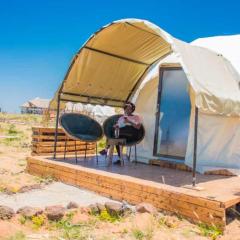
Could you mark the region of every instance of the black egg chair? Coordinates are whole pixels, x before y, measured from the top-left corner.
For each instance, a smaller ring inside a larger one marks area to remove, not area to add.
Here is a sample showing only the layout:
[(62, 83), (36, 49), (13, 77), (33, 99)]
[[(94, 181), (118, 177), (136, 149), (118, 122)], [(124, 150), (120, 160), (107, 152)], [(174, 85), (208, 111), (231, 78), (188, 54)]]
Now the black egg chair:
[[(103, 131), (101, 125), (95, 120), (86, 115), (77, 113), (64, 113), (60, 118), (59, 122), (67, 136), (72, 139), (79, 140), (86, 142), (85, 153), (85, 158), (86, 160), (87, 144), (88, 142), (92, 142), (96, 143), (96, 155), (97, 161), (98, 163), (97, 148), (97, 141), (101, 139), (103, 136)], [(65, 140), (64, 159), (65, 159), (66, 154), (67, 140)], [(75, 150), (76, 164), (77, 162), (77, 152), (76, 141), (75, 142)]]
[[(129, 147), (129, 151), (128, 158), (130, 160), (131, 151), (131, 147), (134, 147), (135, 151), (135, 163), (137, 160), (137, 144), (139, 144), (143, 139), (145, 135), (145, 130), (143, 125), (140, 125), (142, 126), (138, 129), (138, 133), (137, 137), (130, 137), (127, 139), (126, 140), (126, 144), (125, 146)], [(114, 134), (114, 130), (113, 126), (117, 123), (118, 119), (122, 116), (122, 114), (119, 114), (111, 116), (104, 121), (103, 126), (103, 130), (104, 134), (108, 139), (112, 139), (115, 138)], [(131, 127), (129, 129), (130, 132), (131, 130), (131, 128), (133, 129), (135, 127)], [(131, 135), (131, 132), (130, 133)]]

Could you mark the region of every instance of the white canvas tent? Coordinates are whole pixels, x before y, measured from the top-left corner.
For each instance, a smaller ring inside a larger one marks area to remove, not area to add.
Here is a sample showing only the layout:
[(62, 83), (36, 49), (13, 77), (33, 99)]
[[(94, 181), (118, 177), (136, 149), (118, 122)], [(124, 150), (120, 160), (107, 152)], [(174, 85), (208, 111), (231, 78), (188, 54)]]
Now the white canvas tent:
[(199, 46), (207, 48), (221, 54), (231, 62), (231, 63), (240, 74), (240, 35), (230, 35), (228, 36), (219, 36), (213, 37), (201, 38), (197, 39), (192, 42), (191, 41), (191, 45)]
[[(181, 67), (187, 81), (188, 94), (190, 98), (189, 127), (187, 137), (186, 153), (184, 157), (185, 163), (192, 165), (193, 155), (196, 153), (199, 171), (207, 167), (220, 168), (224, 167), (236, 169), (240, 168), (239, 142), (240, 138), (240, 125), (239, 121), (240, 111), (240, 91), (239, 86), (240, 78), (238, 73), (229, 61), (223, 56), (205, 48), (191, 45), (173, 37), (155, 25), (147, 21), (135, 19), (124, 19), (107, 25), (91, 36), (74, 57), (64, 80), (55, 95), (52, 105), (60, 106), (60, 102), (66, 102), (70, 101), (121, 107), (127, 100), (135, 99), (138, 113), (143, 116), (143, 122), (146, 129), (146, 137), (139, 147), (138, 160), (146, 162), (156, 157), (153, 153), (155, 136), (161, 137), (161, 129), (155, 129), (156, 113), (159, 109), (158, 95), (159, 76), (152, 74), (152, 68), (156, 65), (162, 64)], [(199, 124), (198, 129), (194, 129), (195, 109), (199, 110)], [(149, 74), (152, 76), (149, 81), (144, 80)], [(159, 120), (164, 115), (159, 112)], [(176, 94), (178, 89), (171, 88)], [(197, 148), (192, 145), (197, 142)]]
[[(221, 114), (210, 113), (200, 110), (198, 117), (198, 127), (197, 136), (198, 140), (197, 149), (197, 171), (202, 172), (223, 169), (227, 169), (229, 172), (240, 175), (240, 147), (239, 143), (240, 137), (240, 120), (239, 116), (228, 116)], [(159, 70), (160, 69), (166, 66), (169, 68), (175, 67), (179, 63), (177, 58), (173, 54), (160, 62), (150, 75), (146, 77), (140, 87), (136, 97), (135, 95), (136, 111), (142, 116), (144, 124), (147, 129), (146, 136), (138, 148), (138, 154), (140, 160), (146, 163), (151, 159), (159, 159), (153, 153), (155, 137), (155, 128), (157, 105), (158, 100)], [(189, 127), (188, 140), (184, 163), (191, 167), (193, 166), (194, 134), (194, 109), (192, 108)], [(195, 97), (192, 89), (190, 85), (189, 93), (191, 101), (191, 105), (194, 105)]]

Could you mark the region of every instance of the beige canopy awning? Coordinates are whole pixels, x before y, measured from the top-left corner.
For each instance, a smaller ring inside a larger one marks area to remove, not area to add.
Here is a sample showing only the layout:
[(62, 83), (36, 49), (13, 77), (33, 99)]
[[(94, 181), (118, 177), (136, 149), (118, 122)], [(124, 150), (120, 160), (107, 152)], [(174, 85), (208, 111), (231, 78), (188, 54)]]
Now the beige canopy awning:
[(194, 91), (196, 99), (196, 105), (203, 110), (211, 113), (229, 115), (240, 115), (240, 77), (229, 61), (222, 56), (205, 48), (194, 46), (174, 38), (157, 26), (147, 21), (135, 19), (126, 19), (114, 22), (104, 27), (93, 35), (88, 40), (74, 57), (64, 80), (57, 91), (50, 107), (56, 107), (57, 99), (61, 99), (61, 103), (68, 102), (76, 102), (105, 105), (120, 107), (124, 104), (124, 102), (131, 99), (148, 71), (153, 65), (171, 53), (174, 53), (183, 68)]
[(113, 106), (122, 106), (125, 101), (129, 99), (132, 94), (135, 90), (139, 82), (152, 64), (171, 52), (171, 45), (161, 36), (149, 28), (144, 21), (129, 21), (123, 22), (115, 22), (103, 28), (92, 36), (80, 50), (73, 59), (67, 74), (63, 82), (56, 95), (61, 91), (61, 101), (67, 101), (97, 104), (101, 104)]

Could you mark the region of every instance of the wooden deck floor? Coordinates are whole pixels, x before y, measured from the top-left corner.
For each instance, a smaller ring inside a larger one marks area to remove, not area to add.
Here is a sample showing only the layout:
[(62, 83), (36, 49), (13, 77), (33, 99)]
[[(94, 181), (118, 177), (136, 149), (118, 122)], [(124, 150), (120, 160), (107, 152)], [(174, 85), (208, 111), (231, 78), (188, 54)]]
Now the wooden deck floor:
[(108, 166), (104, 158), (100, 158), (97, 165), (95, 158), (90, 157), (85, 160), (79, 158), (77, 165), (74, 158), (68, 158), (64, 161), (61, 157), (55, 161), (50, 158), (52, 157), (35, 156), (28, 158), (28, 171), (33, 174), (42, 175), (51, 175), (64, 182), (82, 187), (119, 200), (125, 200), (134, 204), (141, 202), (150, 202), (159, 208), (174, 212), (190, 218), (195, 221), (201, 221), (209, 224), (213, 223), (224, 227), (226, 223), (226, 209), (240, 203), (240, 190), (239, 177), (229, 177), (197, 174), (197, 178), (198, 186), (204, 190), (198, 191), (186, 188), (186, 185), (191, 185), (192, 177), (190, 172), (137, 163), (138, 164), (126, 162), (124, 167), (116, 165)]

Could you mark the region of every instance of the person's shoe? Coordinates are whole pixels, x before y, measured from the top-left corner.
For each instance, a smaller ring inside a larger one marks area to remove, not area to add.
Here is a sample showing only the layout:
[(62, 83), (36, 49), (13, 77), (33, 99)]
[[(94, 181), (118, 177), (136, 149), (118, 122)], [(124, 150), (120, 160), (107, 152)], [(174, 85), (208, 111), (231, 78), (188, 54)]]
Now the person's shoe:
[(120, 165), (121, 163), (121, 161), (119, 160), (116, 161), (112, 164)]
[(104, 149), (99, 152), (101, 156), (102, 155), (104, 155), (102, 156), (107, 155), (107, 151), (108, 150)]

